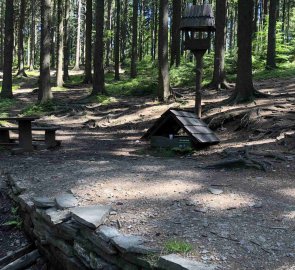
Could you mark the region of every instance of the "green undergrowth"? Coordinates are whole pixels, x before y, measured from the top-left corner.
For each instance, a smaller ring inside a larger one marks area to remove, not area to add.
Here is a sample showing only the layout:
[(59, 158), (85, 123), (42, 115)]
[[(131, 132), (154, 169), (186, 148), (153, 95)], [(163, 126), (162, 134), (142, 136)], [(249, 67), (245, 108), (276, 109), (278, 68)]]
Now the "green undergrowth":
[(57, 111), (64, 107), (64, 103), (63, 103), (59, 101), (52, 100), (44, 103), (40, 103), (34, 104), (28, 106), (22, 110), (21, 115), (26, 116), (36, 116), (41, 117), (41, 116), (56, 112)]
[(191, 251), (192, 249), (192, 245), (188, 243), (183, 240), (168, 240), (164, 245), (164, 250), (168, 253), (178, 253), (185, 254)]
[(13, 99), (1, 99), (0, 97), (0, 117), (4, 117), (8, 116), (9, 113), (12, 108), (16, 103), (17, 102)]
[(254, 79), (258, 80), (262, 80), (276, 78), (290, 78), (295, 77), (295, 62), (293, 63), (286, 63), (279, 66), (278, 67), (277, 69), (269, 70), (263, 70), (259, 71), (254, 74)]
[(101, 105), (109, 105), (118, 101), (117, 100), (115, 97), (113, 97), (106, 95), (97, 95), (95, 96), (90, 96), (85, 99), (85, 101), (89, 102), (90, 103), (99, 103)]

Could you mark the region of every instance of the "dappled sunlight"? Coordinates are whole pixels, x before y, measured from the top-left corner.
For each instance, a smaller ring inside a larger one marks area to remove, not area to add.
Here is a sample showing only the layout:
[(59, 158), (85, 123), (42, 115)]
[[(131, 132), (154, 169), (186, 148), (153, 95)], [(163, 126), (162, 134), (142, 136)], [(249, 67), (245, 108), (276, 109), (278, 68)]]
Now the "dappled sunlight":
[[(153, 199), (151, 200), (159, 199), (172, 200), (187, 197), (190, 192), (197, 192), (203, 188), (202, 184), (176, 180), (162, 180), (164, 181), (155, 180), (139, 175), (135, 175), (128, 177), (122, 177), (119, 184), (116, 178), (107, 180), (108, 181), (103, 180), (84, 185), (77, 186), (74, 191), (81, 197), (86, 196), (91, 197), (98, 203), (108, 202), (111, 200), (123, 200), (146, 199)], [(140, 188), (133, 188), (137, 185), (140, 185)]]
[(255, 203), (256, 198), (252, 195), (240, 193), (241, 194), (232, 194), (234, 193), (215, 195), (208, 192), (206, 193), (196, 194), (190, 197), (193, 201), (197, 202), (203, 206), (203, 207), (208, 208), (211, 210), (226, 210), (243, 208), (248, 207)]
[(295, 211), (291, 211), (286, 213), (283, 215), (284, 218), (289, 219), (294, 221), (295, 219)]
[(284, 196), (288, 196), (294, 199), (295, 199), (295, 188), (287, 188), (283, 189), (279, 189), (277, 192)]

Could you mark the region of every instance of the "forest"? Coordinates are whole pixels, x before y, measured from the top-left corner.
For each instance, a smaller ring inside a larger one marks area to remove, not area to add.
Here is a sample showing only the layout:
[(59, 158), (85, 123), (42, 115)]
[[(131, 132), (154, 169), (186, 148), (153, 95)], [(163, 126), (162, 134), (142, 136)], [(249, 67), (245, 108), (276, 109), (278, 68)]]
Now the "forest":
[(0, 269), (44, 270), (107, 269), (140, 270), (205, 269), (252, 269), (289, 270), (295, 268), (295, 185), (295, 0), (0, 0)]
[[(0, 19), (1, 28), (0, 37), (0, 70), (4, 70), (1, 97), (12, 98), (13, 74), (20, 78), (35, 75), (34, 71), (40, 71), (39, 92), (39, 100), (45, 102), (53, 98), (49, 81), (51, 76), (55, 86), (60, 87), (71, 81), (69, 70), (84, 70), (84, 75), (80, 82), (93, 85), (92, 95), (106, 94), (105, 80), (125, 81), (131, 84), (136, 83), (157, 95), (160, 100), (165, 101), (173, 94), (170, 88), (194, 84), (194, 58), (190, 52), (184, 50), (184, 34), (179, 30), (182, 11), (189, 4), (199, 4), (203, 1), (127, 1), (90, 1), (54, 0), (50, 1), (2, 0), (1, 4)], [(228, 88), (228, 82), (237, 82), (238, 101), (250, 99), (257, 94), (252, 88), (252, 76), (271, 76), (263, 70), (294, 70), (294, 2), (290, 0), (276, 1), (264, 1), (256, 0), (245, 3), (241, 1), (209, 1), (216, 13), (216, 35), (212, 39), (210, 48), (205, 60), (205, 82), (214, 88)], [(50, 70), (55, 71), (54, 75), (50, 74)], [(113, 75), (105, 74), (109, 70)], [(162, 70), (157, 75), (157, 69)]]

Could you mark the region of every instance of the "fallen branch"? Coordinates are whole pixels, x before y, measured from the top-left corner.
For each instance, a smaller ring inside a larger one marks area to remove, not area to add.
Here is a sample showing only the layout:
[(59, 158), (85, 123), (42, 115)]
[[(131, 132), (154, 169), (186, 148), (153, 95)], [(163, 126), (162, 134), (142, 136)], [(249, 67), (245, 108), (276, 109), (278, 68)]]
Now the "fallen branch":
[(34, 248), (32, 244), (31, 244), (27, 246), (17, 250), (9, 255), (6, 256), (0, 259), (0, 267), (4, 265), (6, 265), (19, 258), (32, 251)]
[(38, 250), (35, 250), (31, 252), (10, 263), (2, 268), (2, 270), (20, 270), (30, 266), (40, 257)]

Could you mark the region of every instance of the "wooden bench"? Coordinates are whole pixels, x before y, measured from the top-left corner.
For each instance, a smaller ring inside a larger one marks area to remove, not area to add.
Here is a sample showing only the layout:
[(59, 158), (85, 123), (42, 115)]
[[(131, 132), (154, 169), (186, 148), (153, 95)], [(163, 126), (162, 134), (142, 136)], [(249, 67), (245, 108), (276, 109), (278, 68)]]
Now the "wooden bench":
[[(58, 142), (56, 139), (56, 131), (60, 129), (59, 128), (53, 127), (32, 127), (31, 130), (34, 131), (45, 131), (45, 144), (47, 149), (52, 148), (53, 148), (60, 145), (61, 144), (59, 140)], [(10, 144), (11, 142), (9, 131), (19, 131), (19, 128), (17, 127), (0, 127), (0, 143), (5, 144)]]

